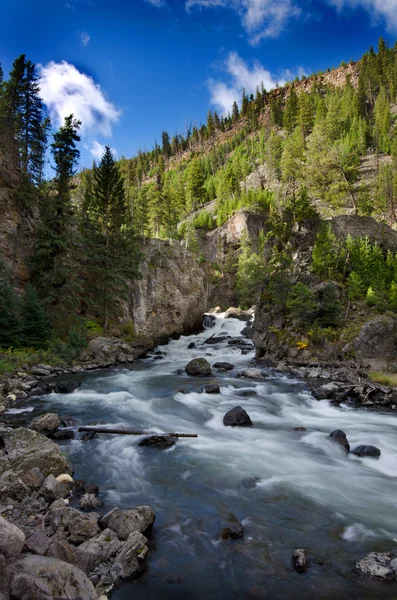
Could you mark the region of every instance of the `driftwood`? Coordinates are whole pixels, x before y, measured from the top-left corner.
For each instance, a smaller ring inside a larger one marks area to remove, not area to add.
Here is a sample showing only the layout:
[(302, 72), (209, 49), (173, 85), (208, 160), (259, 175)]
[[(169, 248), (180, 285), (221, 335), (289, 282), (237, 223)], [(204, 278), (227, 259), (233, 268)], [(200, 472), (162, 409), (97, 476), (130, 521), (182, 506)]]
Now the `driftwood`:
[(110, 434), (123, 435), (134, 435), (141, 436), (139, 435), (154, 436), (168, 436), (174, 438), (196, 438), (199, 436), (197, 434), (177, 433), (163, 433), (147, 431), (136, 431), (121, 429), (109, 429), (105, 428), (84, 426), (78, 428), (78, 432), (90, 432)]

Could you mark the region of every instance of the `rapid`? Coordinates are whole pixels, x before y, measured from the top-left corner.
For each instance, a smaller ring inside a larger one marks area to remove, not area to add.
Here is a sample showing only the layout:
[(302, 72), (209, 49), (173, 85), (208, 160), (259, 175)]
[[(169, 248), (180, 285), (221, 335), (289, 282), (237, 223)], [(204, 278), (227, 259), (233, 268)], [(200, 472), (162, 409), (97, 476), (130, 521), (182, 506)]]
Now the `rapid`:
[[(103, 426), (155, 431), (197, 433), (198, 439), (180, 439), (170, 450), (138, 447), (136, 436), (100, 436), (90, 441), (73, 440), (62, 444), (75, 470), (75, 477), (99, 485), (105, 508), (126, 508), (149, 503), (156, 513), (147, 572), (137, 581), (127, 583), (113, 593), (114, 600), (175, 598), (194, 599), (267, 598), (272, 599), (397, 598), (397, 585), (361, 579), (351, 571), (355, 560), (372, 551), (386, 551), (397, 548), (397, 416), (387, 413), (363, 411), (344, 405), (335, 408), (328, 400), (316, 401), (303, 382), (268, 368), (262, 382), (235, 377), (240, 370), (249, 366), (254, 356), (253, 345), (245, 355), (241, 349), (227, 344), (227, 339), (215, 345), (203, 344), (212, 335), (240, 336), (245, 323), (216, 314), (215, 326), (198, 334), (179, 338), (159, 347), (162, 353), (137, 361), (129, 368), (85, 374), (78, 390), (68, 395), (52, 394), (29, 401), (35, 413), (53, 412), (72, 415), (82, 425), (99, 423)], [(342, 448), (326, 438), (335, 429), (345, 430), (352, 448), (360, 444), (373, 444), (382, 450), (379, 460), (346, 456)], [(205, 357), (212, 365), (219, 361), (232, 363), (236, 368), (226, 373), (213, 371), (213, 377), (196, 379), (178, 372), (194, 357)], [(252, 428), (225, 428), (222, 416), (237, 404), (245, 408), (254, 423)], [(296, 548), (306, 548), (316, 560), (306, 574), (298, 574), (291, 567), (291, 556)], [(241, 521), (245, 529), (244, 539), (228, 543), (219, 539), (220, 528)], [(221, 394), (202, 393), (203, 384), (217, 382), (221, 387)], [(191, 341), (197, 346), (188, 350)], [(303, 426), (307, 431), (294, 430)]]

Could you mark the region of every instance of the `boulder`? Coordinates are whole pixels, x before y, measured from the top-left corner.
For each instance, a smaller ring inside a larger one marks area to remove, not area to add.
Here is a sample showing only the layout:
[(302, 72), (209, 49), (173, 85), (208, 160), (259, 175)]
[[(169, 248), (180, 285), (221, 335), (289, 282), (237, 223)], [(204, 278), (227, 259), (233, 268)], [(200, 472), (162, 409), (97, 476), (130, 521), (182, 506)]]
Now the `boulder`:
[(69, 491), (65, 485), (60, 481), (55, 478), (51, 473), (44, 481), (39, 493), (49, 502), (63, 498), (65, 498), (69, 495)]
[(228, 308), (225, 313), (225, 318), (233, 318), (238, 319), (242, 321), (250, 321), (253, 315), (249, 313), (238, 308), (232, 307)]
[(191, 342), (190, 344), (189, 342), (188, 349), (191, 350), (189, 349), (194, 349), (196, 346), (195, 342)]
[(319, 399), (329, 399), (333, 397), (336, 393), (340, 391), (341, 385), (335, 382), (331, 382), (320, 386), (312, 392), (314, 396)]
[(70, 475), (66, 474), (62, 474), (58, 476), (55, 479), (69, 489), (72, 489), (74, 484), (74, 480), (73, 479)]
[(44, 435), (48, 435), (54, 433), (59, 427), (61, 423), (60, 419), (58, 415), (54, 413), (47, 413), (33, 419), (29, 424), (29, 428), (34, 430)]
[(142, 534), (136, 531), (130, 533), (126, 541), (111, 568), (111, 573), (112, 577), (117, 579), (122, 578), (129, 578), (141, 572), (145, 567), (145, 560), (147, 555), (148, 549), (146, 545), (147, 539)]
[(25, 535), (20, 529), (0, 516), (0, 553), (8, 557), (15, 557), (21, 553), (25, 543)]
[(54, 390), (55, 393), (62, 394), (70, 394), (80, 387), (80, 382), (73, 381), (69, 381), (67, 382), (59, 383), (55, 385)]
[(204, 358), (195, 358), (188, 363), (185, 368), (186, 373), (191, 376), (202, 377), (206, 377), (212, 375), (210, 363)]
[(386, 580), (397, 580), (397, 552), (381, 553), (373, 552), (357, 561), (355, 565), (355, 573), (375, 579)]
[(25, 547), (29, 552), (40, 555), (45, 555), (48, 549), (50, 544), (50, 540), (43, 529), (37, 529), (30, 535), (26, 538)]
[(55, 558), (66, 562), (71, 564), (80, 566), (80, 561), (77, 555), (77, 549), (69, 544), (65, 541), (60, 539), (56, 539), (51, 542), (46, 554), (49, 557)]
[(371, 445), (360, 445), (358, 446), (352, 450), (352, 454), (353, 454), (360, 457), (370, 457), (378, 459), (381, 454), (381, 450), (376, 447)]
[(47, 475), (51, 473), (55, 476), (65, 473), (72, 474), (72, 470), (59, 448), (55, 443), (37, 432), (30, 429), (19, 428), (7, 433), (2, 436), (8, 460), (8, 468), (12, 469), (16, 475), (24, 475), (31, 471), (36, 467), (44, 474)]
[(307, 571), (310, 566), (310, 563), (305, 549), (297, 549), (292, 556), (292, 563), (293, 567), (297, 572), (302, 573)]
[(239, 373), (239, 377), (244, 377), (250, 379), (257, 380), (261, 380), (265, 379), (265, 378), (262, 371), (258, 368), (249, 368), (245, 369)]
[(235, 365), (232, 364), (227, 362), (217, 362), (212, 366), (218, 370), (223, 371), (227, 371), (231, 370), (235, 368)]
[(350, 451), (350, 446), (345, 433), (341, 430), (335, 430), (329, 435), (329, 439), (334, 442), (339, 444), (341, 446), (348, 452)]
[(93, 585), (85, 574), (75, 566), (54, 558), (32, 555), (27, 555), (12, 565), (10, 569), (11, 581), (10, 587), (11, 597), (20, 600), (52, 600), (56, 599), (69, 600), (97, 600), (98, 597)]
[[(153, 509), (149, 506), (139, 506), (134, 509), (128, 509), (124, 510), (118, 509), (112, 511), (107, 525), (108, 528), (115, 532), (120, 540), (126, 540), (131, 532), (138, 532), (143, 533), (154, 523), (155, 517)], [(104, 518), (106, 520), (106, 514)]]
[(237, 406), (232, 409), (226, 413), (223, 419), (223, 424), (226, 426), (233, 426), (231, 427), (239, 426), (243, 427), (252, 426), (252, 422), (247, 412), (241, 406)]
[(93, 494), (86, 493), (80, 498), (79, 502), (79, 506), (84, 510), (90, 511), (91, 510), (96, 510), (102, 507), (104, 503), (100, 500)]
[(252, 334), (252, 325), (250, 324), (246, 326), (240, 331), (241, 335), (245, 337), (251, 338)]
[(203, 392), (209, 394), (219, 394), (220, 392), (220, 388), (218, 384), (210, 384), (203, 386)]
[(73, 521), (69, 526), (69, 533), (70, 531), (69, 541), (75, 544), (79, 544), (84, 542), (89, 539), (94, 537), (100, 533), (98, 522), (96, 518), (84, 518), (77, 520)]
[(153, 436), (146, 437), (139, 442), (138, 445), (144, 447), (168, 448), (169, 448), (175, 445), (175, 440), (171, 437), (167, 435), (151, 435)]
[(394, 316), (382, 315), (366, 323), (353, 343), (356, 357), (370, 364), (374, 369), (385, 369), (388, 365), (395, 364), (397, 360), (397, 320)]
[(88, 574), (96, 567), (102, 563), (108, 562), (121, 548), (122, 544), (118, 539), (116, 533), (109, 529), (105, 529), (98, 536), (86, 541), (76, 549), (76, 554), (78, 558), (80, 567)]
[(31, 488), (36, 489), (40, 488), (42, 485), (44, 480), (44, 476), (42, 472), (35, 466), (32, 470), (24, 474), (21, 479), (27, 485)]

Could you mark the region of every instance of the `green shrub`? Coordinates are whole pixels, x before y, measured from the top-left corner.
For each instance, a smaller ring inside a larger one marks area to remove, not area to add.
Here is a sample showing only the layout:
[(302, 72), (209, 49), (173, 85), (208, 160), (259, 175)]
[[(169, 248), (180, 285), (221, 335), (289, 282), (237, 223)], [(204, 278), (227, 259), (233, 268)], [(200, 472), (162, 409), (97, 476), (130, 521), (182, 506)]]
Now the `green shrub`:
[(287, 314), (288, 318), (296, 324), (299, 328), (304, 329), (311, 325), (315, 319), (317, 314), (317, 309), (318, 309), (314, 294), (305, 284), (299, 282), (295, 285), (294, 285), (288, 294), (286, 304)]

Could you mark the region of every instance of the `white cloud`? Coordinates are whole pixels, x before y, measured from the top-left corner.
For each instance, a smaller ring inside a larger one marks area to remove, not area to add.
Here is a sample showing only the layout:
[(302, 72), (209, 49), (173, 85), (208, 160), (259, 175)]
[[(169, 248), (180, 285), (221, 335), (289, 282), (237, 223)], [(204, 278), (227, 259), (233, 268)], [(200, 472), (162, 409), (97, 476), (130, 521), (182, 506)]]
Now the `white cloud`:
[(255, 61), (252, 68), (235, 52), (230, 52), (224, 64), (224, 68), (230, 83), (212, 79), (208, 82), (211, 95), (211, 103), (219, 109), (223, 114), (227, 114), (231, 109), (234, 101), (240, 101), (242, 89), (245, 88), (247, 94), (254, 93), (257, 86), (263, 82), (264, 87), (268, 91), (276, 86), (276, 82), (282, 85), (286, 82), (284, 78), (277, 79), (257, 61)]
[(389, 30), (394, 32), (397, 31), (397, 0), (328, 0), (330, 4), (341, 10), (347, 7), (352, 8), (356, 8), (360, 7), (369, 12), (375, 20), (384, 19)]
[(64, 61), (57, 63), (53, 61), (44, 66), (39, 65), (41, 96), (48, 108), (53, 125), (58, 126), (62, 124), (66, 116), (72, 114), (82, 122), (81, 134), (99, 133), (108, 137), (112, 135), (112, 125), (119, 120), (121, 113), (112, 103), (107, 100), (101, 88), (92, 78), (78, 70), (75, 66)]
[[(92, 155), (96, 161), (100, 161), (102, 157), (105, 150), (105, 145), (101, 144), (98, 140), (93, 140), (87, 144), (84, 144), (85, 149), (89, 151)], [(117, 153), (116, 149), (112, 147), (111, 150), (114, 156), (117, 157)]]
[(83, 47), (86, 47), (90, 41), (90, 37), (88, 33), (85, 31), (81, 31), (80, 34), (80, 41)]
[(258, 44), (265, 37), (276, 38), (283, 30), (290, 19), (299, 15), (301, 12), (300, 8), (293, 3), (293, 0), (186, 0), (186, 7), (188, 10), (194, 6), (199, 6), (209, 8), (216, 8), (218, 7), (231, 9), (239, 14), (243, 25), (248, 35), (250, 43), (254, 45)]
[(156, 7), (159, 7), (163, 5), (164, 4), (164, 0), (144, 0), (147, 2), (151, 4)]

